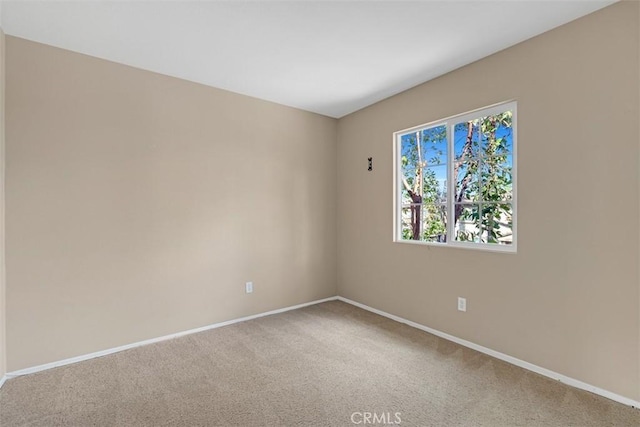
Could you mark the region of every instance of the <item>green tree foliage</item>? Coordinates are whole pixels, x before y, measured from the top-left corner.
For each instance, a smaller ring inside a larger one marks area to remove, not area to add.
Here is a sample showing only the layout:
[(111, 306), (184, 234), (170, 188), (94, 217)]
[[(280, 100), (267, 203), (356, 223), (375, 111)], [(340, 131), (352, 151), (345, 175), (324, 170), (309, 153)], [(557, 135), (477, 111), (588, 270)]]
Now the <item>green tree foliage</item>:
[(508, 111), (500, 114), (484, 117), (456, 125), (456, 132), (465, 131), (467, 136), (462, 150), (455, 158), (454, 174), (456, 185), (455, 223), (470, 222), (474, 225), (470, 230), (458, 230), (456, 239), (464, 241), (478, 241), (488, 243), (508, 243), (512, 228), (512, 204), (513, 186), (510, 144), (512, 140), (512, 112)]
[(446, 164), (446, 152), (441, 148), (446, 147), (446, 130), (445, 125), (433, 128), (427, 129), (408, 135), (403, 145), (402, 166), (404, 171), (403, 176), (403, 203), (409, 202), (411, 205), (406, 214), (410, 215), (409, 227), (403, 227), (403, 238), (407, 240), (413, 240), (444, 241), (446, 234), (446, 190), (437, 179), (436, 173), (431, 167)]

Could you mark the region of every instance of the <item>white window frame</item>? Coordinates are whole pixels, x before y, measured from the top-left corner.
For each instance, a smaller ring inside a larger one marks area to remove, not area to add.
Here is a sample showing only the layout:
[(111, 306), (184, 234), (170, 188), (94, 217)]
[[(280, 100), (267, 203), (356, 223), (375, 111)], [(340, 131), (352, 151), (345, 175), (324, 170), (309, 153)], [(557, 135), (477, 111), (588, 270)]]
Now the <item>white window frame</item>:
[[(459, 248), (508, 253), (517, 253), (517, 193), (517, 103), (515, 99), (431, 122), (398, 131), (393, 133), (394, 185), (394, 212), (393, 217), (394, 223), (393, 242), (400, 243), (430, 246)], [(512, 133), (513, 137), (511, 153), (512, 157), (512, 229), (512, 244), (504, 245), (489, 243), (458, 241), (454, 240), (454, 224), (451, 213), (454, 212), (455, 202), (453, 195), (455, 194), (455, 184), (453, 179), (455, 154), (455, 150), (453, 138), (455, 124), (483, 117), (502, 113), (506, 111), (512, 111), (513, 115), (512, 122)], [(401, 149), (401, 137), (408, 133), (445, 125), (447, 130), (447, 242), (432, 242), (413, 240), (403, 240), (402, 235), (402, 168), (400, 163), (402, 158)]]

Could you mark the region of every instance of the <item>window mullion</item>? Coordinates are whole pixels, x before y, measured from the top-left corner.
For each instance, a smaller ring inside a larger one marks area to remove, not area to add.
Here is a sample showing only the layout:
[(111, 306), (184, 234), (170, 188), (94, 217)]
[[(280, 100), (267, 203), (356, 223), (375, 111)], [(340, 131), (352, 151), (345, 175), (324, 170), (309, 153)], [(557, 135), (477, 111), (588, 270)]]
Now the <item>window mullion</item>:
[(422, 158), (422, 154), (424, 151), (422, 145), (423, 129), (416, 132), (416, 147), (419, 152), (418, 157), (421, 162), (417, 166), (419, 167), (422, 180), (420, 188), (421, 202), (418, 228), (419, 230), (419, 240), (422, 241), (424, 240), (424, 229), (425, 217), (424, 219), (425, 211), (424, 190), (425, 174), (424, 159)]
[(454, 173), (455, 151), (453, 137), (453, 129), (448, 122), (446, 126), (447, 146), (447, 159), (448, 169), (447, 173), (448, 177), (447, 190), (448, 209), (447, 234), (447, 244), (451, 244), (454, 240), (455, 205), (455, 192)]

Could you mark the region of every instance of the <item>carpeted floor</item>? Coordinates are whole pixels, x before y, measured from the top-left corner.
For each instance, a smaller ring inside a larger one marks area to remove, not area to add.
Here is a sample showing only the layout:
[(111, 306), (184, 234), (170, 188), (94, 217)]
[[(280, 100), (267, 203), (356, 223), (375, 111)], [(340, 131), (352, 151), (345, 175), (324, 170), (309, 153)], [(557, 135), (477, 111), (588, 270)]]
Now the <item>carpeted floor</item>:
[(233, 426), (330, 426), (397, 424), (409, 426), (640, 426), (640, 411), (562, 384), (404, 325), (337, 301), (313, 306), (130, 350), (96, 359), (9, 380), (0, 391), (0, 426)]

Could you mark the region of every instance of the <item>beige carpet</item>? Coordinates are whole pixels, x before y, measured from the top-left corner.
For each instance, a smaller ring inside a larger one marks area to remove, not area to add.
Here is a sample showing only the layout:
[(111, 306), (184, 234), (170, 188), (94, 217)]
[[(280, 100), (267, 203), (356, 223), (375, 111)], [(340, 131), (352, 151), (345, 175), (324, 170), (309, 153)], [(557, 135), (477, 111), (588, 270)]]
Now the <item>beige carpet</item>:
[(7, 381), (0, 391), (0, 422), (1, 426), (160, 426), (167, 425), (190, 426), (353, 426), (352, 420), (365, 427), (364, 420), (390, 423), (400, 421), (402, 426), (640, 426), (640, 411), (562, 384), (420, 331), (340, 302), (331, 302), (217, 329)]

